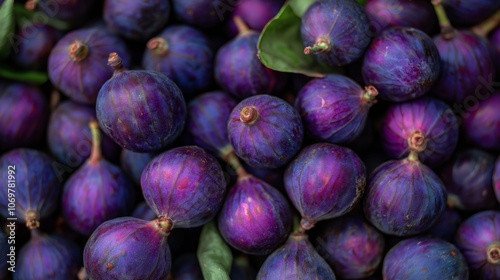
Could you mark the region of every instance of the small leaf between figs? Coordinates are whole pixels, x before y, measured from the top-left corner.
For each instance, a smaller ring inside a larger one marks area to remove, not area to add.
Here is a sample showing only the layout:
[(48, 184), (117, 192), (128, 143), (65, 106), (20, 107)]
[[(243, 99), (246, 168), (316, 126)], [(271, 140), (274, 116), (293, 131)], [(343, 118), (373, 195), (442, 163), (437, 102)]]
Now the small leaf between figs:
[(11, 43), (11, 39), (13, 35), (14, 29), (13, 4), (14, 0), (5, 0), (0, 7), (0, 59), (5, 58), (10, 52)]
[(290, 6), (291, 6), (295, 13), (298, 17), (302, 17), (302, 16), (309, 7), (311, 5), (318, 0), (291, 0), (288, 2)]
[(217, 227), (216, 223), (213, 221), (204, 226), (201, 233), (199, 245), (197, 252), (197, 255), (204, 278), (208, 280), (230, 280), (229, 276), (233, 258), (231, 250), (221, 236)]

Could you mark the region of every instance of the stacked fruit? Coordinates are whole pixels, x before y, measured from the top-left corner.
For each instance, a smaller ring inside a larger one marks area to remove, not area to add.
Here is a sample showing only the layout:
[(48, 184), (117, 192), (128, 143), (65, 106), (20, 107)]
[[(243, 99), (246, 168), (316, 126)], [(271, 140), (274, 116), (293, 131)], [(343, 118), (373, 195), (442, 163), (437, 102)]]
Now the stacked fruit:
[(202, 0), (112, 0), (98, 1), (26, 0), (0, 0), (0, 201), (3, 229), (0, 233), (0, 279), (440, 279), (500, 279), (500, 90), (497, 81), (500, 73), (500, 4), (498, 0)]

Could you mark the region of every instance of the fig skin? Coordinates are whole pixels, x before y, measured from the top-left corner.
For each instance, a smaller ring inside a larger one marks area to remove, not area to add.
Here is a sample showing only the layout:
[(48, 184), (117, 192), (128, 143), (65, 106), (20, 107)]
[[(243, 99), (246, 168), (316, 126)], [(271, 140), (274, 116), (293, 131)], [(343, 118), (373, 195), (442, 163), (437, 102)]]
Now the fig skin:
[(496, 152), (500, 151), (500, 110), (498, 110), (500, 103), (500, 92), (496, 91), (488, 98), (480, 102), (464, 115), (462, 128), (466, 138), (475, 146), (490, 151)]
[(123, 171), (128, 175), (137, 186), (140, 186), (140, 181), (142, 173), (147, 164), (157, 155), (153, 153), (138, 153), (124, 149), (122, 149), (120, 160), (120, 166)]

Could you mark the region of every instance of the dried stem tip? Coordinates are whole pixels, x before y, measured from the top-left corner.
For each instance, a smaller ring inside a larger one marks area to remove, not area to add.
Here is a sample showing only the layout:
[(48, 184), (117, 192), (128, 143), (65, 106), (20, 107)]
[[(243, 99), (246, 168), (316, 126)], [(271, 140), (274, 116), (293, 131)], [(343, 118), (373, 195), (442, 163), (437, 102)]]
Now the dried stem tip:
[(80, 62), (86, 59), (87, 58), (89, 53), (89, 49), (86, 45), (81, 42), (77, 41), (76, 41), (70, 45), (69, 50), (69, 54), (72, 60), (76, 62)]
[(246, 124), (248, 124), (250, 125), (255, 123), (259, 118), (259, 113), (257, 109), (253, 106), (245, 106), (240, 113), (240, 121)]
[(154, 221), (158, 231), (164, 235), (167, 236), (169, 235), (173, 227), (173, 221), (170, 219), (165, 217), (161, 217), (155, 220)]
[(308, 218), (305, 218), (303, 217), (300, 222), (300, 228), (299, 232), (301, 233), (305, 233), (307, 231), (311, 229), (315, 226), (315, 221)]
[(40, 227), (40, 217), (38, 212), (33, 210), (28, 210), (25, 215), (26, 223), (27, 228), (31, 230), (36, 229)]
[(425, 150), (426, 148), (427, 141), (424, 133), (418, 130), (412, 133), (411, 133), (409, 138), (408, 139), (408, 144), (411, 150), (417, 152), (421, 152)]
[(121, 57), (115, 52), (111, 52), (108, 58), (108, 65), (114, 68), (115, 71), (121, 71), (125, 69), (123, 65)]
[(312, 47), (310, 46), (306, 47), (304, 50), (304, 54), (309, 55), (312, 53), (313, 54), (320, 54), (329, 52), (331, 48), (331, 43), (329, 39), (325, 38), (319, 38)]
[(500, 243), (496, 242), (495, 242), (488, 247), (487, 255), (487, 259), (489, 263), (494, 264), (500, 264)]
[(369, 104), (374, 104), (377, 102), (376, 97), (377, 97), (379, 93), (377, 89), (374, 86), (370, 85), (365, 87), (365, 91), (363, 95), (363, 101)]
[(449, 40), (455, 37), (456, 32), (454, 28), (453, 28), (451, 24), (444, 8), (442, 4), (442, 0), (431, 0), (431, 2), (434, 7), (435, 12), (438, 18), (439, 23), (441, 28), (441, 36), (445, 39)]
[(147, 48), (152, 51), (156, 54), (161, 55), (165, 54), (168, 50), (168, 44), (164, 38), (160, 37), (156, 37), (149, 40), (147, 44)]

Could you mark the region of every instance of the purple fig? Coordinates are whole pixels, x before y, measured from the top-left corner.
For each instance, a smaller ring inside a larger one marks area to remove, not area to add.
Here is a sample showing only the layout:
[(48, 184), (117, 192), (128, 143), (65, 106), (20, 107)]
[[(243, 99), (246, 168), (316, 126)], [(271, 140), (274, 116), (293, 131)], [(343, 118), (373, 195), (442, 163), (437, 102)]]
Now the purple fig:
[(487, 150), (500, 151), (500, 109), (500, 92), (496, 91), (490, 97), (476, 104), (464, 115), (463, 124), (463, 130), (466, 138), (476, 146)]
[(33, 147), (39, 144), (43, 140), (49, 117), (49, 106), (47, 101), (43, 94), (38, 88), (22, 84), (5, 84), (0, 86), (0, 128), (0, 151), (10, 150), (14, 148)]
[(375, 103), (378, 92), (374, 87), (368, 86), (364, 89), (348, 77), (340, 75), (327, 75), (325, 78), (313, 80), (304, 86), (299, 92), (295, 102), (295, 106), (301, 115), (304, 122), (304, 126), (307, 132), (313, 137), (319, 140), (336, 144), (339, 143), (349, 143), (359, 136), (364, 129), (368, 113), (371, 106)]
[(458, 121), (450, 107), (443, 102), (437, 99), (426, 97), (403, 103), (391, 105), (387, 111), (381, 127), (381, 131), (382, 145), (388, 156), (398, 159), (406, 157), (413, 151), (418, 152), (420, 161), (432, 167), (440, 166), (451, 157), (457, 146), (459, 133), (458, 130)]
[(171, 25), (156, 36), (148, 41), (147, 46), (142, 59), (142, 66), (147, 70), (153, 70), (161, 72), (171, 79), (179, 87), (186, 98), (196, 95), (208, 89), (212, 81), (214, 58), (214, 53), (210, 47), (208, 39), (204, 34), (192, 27), (185, 25)]
[(183, 129), (186, 117), (186, 104), (181, 91), (169, 78), (159, 72), (142, 70), (126, 70), (119, 55), (111, 52), (108, 59), (108, 64), (115, 69), (113, 77), (104, 83), (98, 94), (96, 108), (99, 125), (105, 133), (123, 148), (136, 152), (154, 152), (165, 148), (179, 136)]
[(456, 232), (459, 226), (462, 222), (462, 218), (460, 214), (457, 210), (446, 208), (442, 214), (437, 221), (430, 229), (423, 233), (423, 235), (429, 235), (435, 237), (440, 238), (449, 242), (452, 242)]
[(33, 230), (31, 239), (21, 249), (19, 253), (17, 266), (13, 275), (13, 280), (36, 279), (76, 279), (77, 274), (81, 266), (82, 259), (81, 250), (77, 244), (63, 237), (41, 234), (37, 230)]
[(157, 156), (148, 163), (141, 176), (141, 185), (146, 202), (150, 205), (158, 217), (164, 217), (169, 219), (175, 227), (183, 228), (200, 226), (212, 220), (218, 212), (222, 205), (226, 190), (226, 182), (221, 167), (215, 158), (204, 150), (196, 146), (185, 146), (169, 150)]
[(234, 150), (229, 141), (227, 130), (227, 124), (231, 113), (237, 103), (230, 95), (220, 91), (215, 91), (199, 95), (188, 103), (188, 115), (186, 125), (187, 129), (193, 137), (194, 143), (216, 155), (223, 159), (227, 157)]
[(376, 228), (385, 233), (400, 236), (408, 236), (421, 233), (430, 228), (438, 219), (445, 209), (447, 196), (446, 190), (440, 178), (428, 167), (421, 163), (415, 153), (412, 153), (405, 159), (386, 162), (380, 166), (371, 174), (364, 203), (364, 212), (366, 217)]
[(338, 276), (344, 279), (359, 279), (368, 277), (373, 275), (381, 263), (384, 255), (384, 248), (385, 244), (384, 235), (371, 225), (365, 220), (361, 211), (354, 211), (343, 216), (327, 222), (321, 229), (315, 241), (319, 252), (329, 264)]
[(268, 184), (253, 176), (249, 175), (239, 177), (236, 183), (230, 190), (227, 196), (218, 218), (218, 226), (221, 234), (226, 241), (233, 247), (248, 254), (264, 255), (272, 252), (285, 241), (291, 229), (292, 223), (291, 210), (290, 206), (284, 196), (277, 190)]
[(319, 221), (334, 218), (343, 215), (349, 211), (356, 205), (363, 195), (366, 183), (366, 172), (362, 161), (352, 150), (332, 144), (324, 143), (319, 143), (305, 147), (294, 159), (287, 167), (284, 177), (285, 189), (292, 203), (299, 212), (302, 218), (300, 225), (303, 230), (309, 230)]
[(495, 166), (493, 177), (493, 186), (497, 200), (498, 201), (500, 202), (500, 154), (496, 161)]
[(256, 279), (259, 280), (274, 280), (299, 279), (310, 280), (314, 279), (331, 280), (335, 280), (336, 278), (334, 273), (323, 258), (317, 253), (308, 239), (307, 235), (303, 233), (292, 233), (285, 244), (268, 256), (260, 269)]
[(302, 122), (299, 113), (289, 104), (280, 98), (268, 95), (258, 95), (246, 99), (240, 102), (233, 110), (230, 116), (227, 128), (229, 139), (237, 155), (249, 165), (254, 167), (267, 168), (277, 168), (286, 165), (299, 151), (302, 145), (304, 130)]
[(423, 95), (429, 91), (438, 78), (441, 66), (439, 53), (437, 48), (430, 37), (420, 30), (408, 27), (393, 27), (385, 30), (372, 41), (365, 54), (362, 69), (362, 73), (365, 83), (376, 87), (381, 98), (387, 100), (395, 102), (407, 101)]
[(263, 65), (257, 56), (257, 43), (259, 39), (259, 33), (248, 29), (240, 18), (236, 17), (235, 21), (239, 28), (240, 32), (238, 36), (225, 44), (218, 50), (215, 60), (215, 78), (219, 85), (227, 92), (233, 95), (238, 99), (242, 99), (261, 94), (277, 94), (284, 88), (284, 74), (272, 70)]
[(71, 99), (77, 102), (94, 105), (100, 89), (107, 80), (113, 76), (113, 70), (106, 63), (105, 57), (112, 51), (119, 52), (123, 60), (124, 65), (130, 66), (130, 60), (127, 48), (124, 42), (101, 26), (85, 28), (72, 31), (59, 40), (51, 52), (48, 63), (48, 72), (50, 80), (54, 86), (60, 90)]
[[(91, 120), (95, 120), (96, 116), (95, 109), (91, 106), (81, 104), (68, 100), (57, 106), (52, 112), (50, 117), (47, 135), (49, 149), (56, 159), (65, 165), (71, 168), (79, 167), (85, 160), (89, 158), (92, 150), (92, 136), (89, 124)], [(102, 135), (101, 139), (103, 155), (109, 160), (114, 161), (119, 156), (120, 148), (117, 144), (106, 135)]]
[(91, 156), (83, 164), (65, 183), (62, 195), (62, 212), (66, 221), (72, 229), (84, 235), (89, 235), (102, 223), (108, 220), (129, 214), (132, 210), (135, 198), (135, 191), (132, 183), (121, 169), (117, 166), (109, 162), (102, 157), (100, 143), (100, 134), (97, 122), (93, 121), (90, 123), (93, 139), (93, 146)]
[[(258, 31), (262, 31), (268, 22), (279, 12), (285, 1), (283, 0), (239, 0), (237, 4), (232, 11), (230, 18), (239, 17), (248, 25), (250, 29)], [(236, 36), (238, 32), (237, 28), (233, 21), (229, 20), (228, 25), (229, 35)]]
[(406, 279), (410, 280), (431, 279), (442, 279), (469, 280), (469, 269), (464, 257), (454, 245), (438, 238), (426, 237), (414, 237), (400, 242), (390, 250), (384, 258), (383, 269), (383, 279), (389, 280)]
[(471, 273), (471, 279), (500, 279), (500, 212), (496, 211), (484, 211), (475, 214), (464, 221), (459, 227), (455, 236), (454, 243), (460, 250), (464, 256), (469, 266)]
[(25, 222), (27, 227), (34, 230), (40, 226), (40, 219), (47, 217), (55, 211), (59, 202), (59, 197), (62, 187), (56, 163), (53, 159), (44, 153), (36, 150), (28, 149), (16, 149), (3, 154), (0, 158), (0, 170), (4, 170), (6, 175), (5, 180), (0, 181), (0, 188), (4, 190), (0, 195), (0, 204), (4, 210), (2, 210), (2, 216), (10, 218), (16, 218), (18, 222)]
[(495, 66), (491, 52), (491, 47), (486, 39), (479, 36), (468, 30), (456, 30), (451, 26), (440, 2), (434, 0), (436, 12), (438, 15), (441, 27), (441, 34), (435, 36), (433, 39), (441, 58), (441, 72), (437, 81), (431, 90), (432, 94), (441, 99), (450, 103), (464, 103), (473, 97), (471, 96), (478, 93), (477, 87), (481, 85), (481, 79), (486, 80), (495, 77)]
[(144, 40), (149, 39), (163, 28), (168, 21), (171, 7), (169, 0), (142, 1), (129, 0), (104, 0), (103, 17), (104, 21), (109, 30), (128, 39), (137, 40)]
[(122, 169), (132, 180), (137, 186), (140, 186), (140, 179), (143, 171), (147, 164), (154, 158), (156, 154), (150, 153), (138, 153), (124, 149), (123, 149), (121, 153), (120, 161), (120, 165)]
[(305, 47), (304, 52), (306, 55), (313, 54), (317, 60), (329, 66), (342, 66), (350, 63), (356, 60), (362, 56), (370, 42), (370, 34), (368, 17), (362, 7), (353, 0), (322, 0), (310, 5), (302, 17), (301, 28), (301, 36)]
[(56, 0), (58, 1), (50, 0), (27, 0), (25, 4), (26, 8), (30, 10), (38, 9), (51, 18), (69, 22), (73, 24), (79, 24), (88, 16), (92, 9), (94, 4), (99, 1), (91, 0), (76, 0), (66, 1)]
[(447, 189), (448, 195), (448, 205), (449, 207), (467, 211), (476, 211), (490, 209), (494, 208), (497, 204), (492, 186), (492, 178), (494, 169), (495, 159), (493, 156), (479, 149), (472, 148), (460, 152), (456, 154), (455, 158), (446, 165), (441, 173), (441, 177)]
[(151, 221), (146, 221), (129, 217), (123, 217), (107, 221), (99, 226), (90, 237), (87, 242), (84, 251), (84, 264), (86, 272), (90, 279), (148, 279), (152, 280), (161, 279), (166, 279), (171, 269), (171, 255), (167, 241), (167, 237), (171, 231), (172, 225), (168, 219), (162, 218)]
[(415, 0), (411, 1), (403, 0), (368, 0), (365, 7), (366, 13), (375, 32), (380, 32), (388, 28), (397, 26), (408, 27), (412, 27), (421, 30), (430, 35), (435, 33), (438, 28), (438, 21), (431, 4), (425, 0)]
[(497, 11), (500, 7), (500, 2), (496, 0), (477, 0), (473, 1), (453, 0), (438, 0), (442, 2), (447, 14), (448, 14), (452, 23), (463, 26), (469, 26), (477, 24), (483, 21)]
[(182, 22), (202, 28), (211, 28), (217, 26), (224, 20), (225, 16), (228, 16), (238, 2), (239, 1), (232, 1), (220, 0), (216, 1), (210, 0), (172, 0), (173, 15), (177, 19)]

